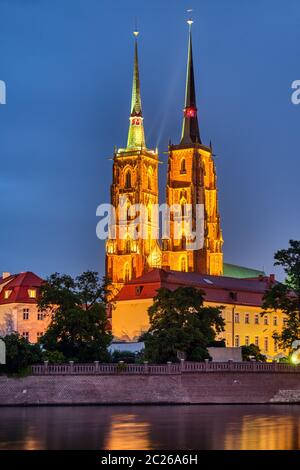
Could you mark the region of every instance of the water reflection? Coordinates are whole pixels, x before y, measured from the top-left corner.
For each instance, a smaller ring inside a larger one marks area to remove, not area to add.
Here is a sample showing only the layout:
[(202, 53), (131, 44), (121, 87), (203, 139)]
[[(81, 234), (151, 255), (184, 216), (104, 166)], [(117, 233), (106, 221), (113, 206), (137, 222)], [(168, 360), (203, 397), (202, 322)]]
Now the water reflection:
[(145, 406), (79, 407), (0, 408), (0, 449), (113, 449), (220, 449), (282, 449), (287, 450), (300, 449), (300, 405), (260, 405), (242, 406), (219, 405), (209, 406)]
[(139, 416), (135, 414), (113, 414), (111, 420), (111, 425), (104, 445), (104, 449), (115, 450), (121, 449), (124, 450), (148, 450), (151, 448), (150, 441), (150, 423), (148, 422), (141, 421)]

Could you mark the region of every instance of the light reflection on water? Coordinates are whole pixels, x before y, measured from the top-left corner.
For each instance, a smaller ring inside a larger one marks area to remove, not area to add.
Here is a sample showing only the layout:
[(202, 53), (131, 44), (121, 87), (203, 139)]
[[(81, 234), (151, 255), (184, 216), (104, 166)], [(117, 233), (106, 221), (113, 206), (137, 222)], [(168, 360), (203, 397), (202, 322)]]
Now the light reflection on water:
[(109, 449), (113, 450), (148, 449), (265, 449), (271, 450), (276, 449), (291, 450), (300, 449), (300, 405), (204, 405), (200, 406), (138, 406), (58, 407), (0, 408), (0, 449)]

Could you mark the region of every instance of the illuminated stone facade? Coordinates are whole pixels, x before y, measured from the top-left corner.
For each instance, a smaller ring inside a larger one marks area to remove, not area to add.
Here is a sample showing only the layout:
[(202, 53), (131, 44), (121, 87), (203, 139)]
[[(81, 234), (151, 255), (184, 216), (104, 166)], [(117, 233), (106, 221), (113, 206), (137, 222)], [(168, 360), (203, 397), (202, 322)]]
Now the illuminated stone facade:
[(223, 275), (223, 260), (222, 247), (223, 241), (220, 226), (220, 220), (218, 204), (215, 166), (212, 155), (212, 149), (196, 143), (189, 146), (185, 145), (169, 146), (169, 160), (166, 196), (168, 206), (178, 204), (182, 206), (189, 204), (193, 205), (192, 216), (192, 228), (195, 232), (197, 214), (196, 209), (196, 203), (204, 205), (204, 243), (203, 248), (189, 251), (187, 238), (183, 230), (179, 239), (174, 234), (174, 218), (171, 218), (170, 239), (163, 242), (163, 267), (178, 271), (195, 272), (217, 275)]
[(191, 230), (195, 233), (197, 218), (199, 218), (196, 208), (199, 204), (204, 206), (203, 220), (204, 230), (203, 246), (189, 251), (189, 235), (184, 232), (184, 220), (182, 224), (183, 228), (180, 234), (174, 230), (174, 214), (171, 220), (170, 239), (163, 242), (163, 266), (173, 270), (204, 273), (214, 275), (223, 275), (223, 259), (222, 248), (223, 242), (220, 224), (216, 178), (216, 171), (211, 147), (202, 146), (199, 129), (197, 112), (191, 34), (191, 30), (189, 37), (185, 102), (181, 140), (179, 145), (169, 145), (169, 151), (166, 195), (167, 205), (171, 206), (176, 204), (181, 206), (183, 217), (190, 217), (184, 211), (184, 206), (189, 203), (192, 208), (192, 215)]
[[(106, 245), (106, 275), (117, 289), (132, 278), (140, 276), (150, 268), (161, 266), (161, 251), (157, 241), (153, 234), (157, 232), (155, 225), (157, 220), (153, 216), (153, 205), (158, 204), (158, 156), (157, 152), (146, 148), (142, 112), (139, 75), (137, 41), (135, 41), (134, 68), (131, 110), (127, 147), (116, 151), (114, 155), (113, 172), (113, 181), (111, 187), (111, 203), (116, 209), (116, 215), (115, 224), (110, 226), (110, 236)], [(132, 233), (128, 223), (130, 219), (136, 217), (135, 204), (143, 204), (145, 211), (140, 217), (137, 234)], [(126, 211), (121, 210), (125, 203)], [(142, 238), (141, 234), (145, 234)]]
[[(134, 67), (131, 109), (127, 148), (119, 149), (114, 153), (113, 180), (111, 188), (111, 203), (116, 209), (116, 219), (110, 227), (110, 232), (106, 247), (106, 275), (117, 289), (131, 279), (141, 276), (151, 268), (160, 268), (217, 275), (223, 275), (222, 235), (220, 225), (215, 166), (211, 147), (203, 145), (200, 138), (197, 113), (194, 77), (191, 32), (189, 37), (185, 102), (182, 134), (180, 145), (169, 145), (168, 169), (166, 191), (166, 201), (168, 208), (175, 204), (182, 208), (181, 220), (182, 230), (174, 230), (175, 215), (171, 208), (169, 233), (160, 243), (156, 236), (158, 227), (157, 217), (153, 215), (151, 208), (158, 203), (158, 152), (146, 149), (141, 101), (137, 44), (135, 39)], [(195, 233), (198, 217), (197, 206), (202, 205), (204, 209), (202, 221), (204, 230), (203, 244), (191, 249), (191, 233), (186, 233), (185, 217), (189, 217), (184, 209), (189, 205), (192, 209), (191, 214), (190, 230)], [(138, 214), (126, 214), (119, 208), (126, 203), (126, 209), (142, 203), (147, 209), (139, 214), (138, 237), (134, 236), (128, 222)], [(142, 233), (147, 235), (141, 237)]]

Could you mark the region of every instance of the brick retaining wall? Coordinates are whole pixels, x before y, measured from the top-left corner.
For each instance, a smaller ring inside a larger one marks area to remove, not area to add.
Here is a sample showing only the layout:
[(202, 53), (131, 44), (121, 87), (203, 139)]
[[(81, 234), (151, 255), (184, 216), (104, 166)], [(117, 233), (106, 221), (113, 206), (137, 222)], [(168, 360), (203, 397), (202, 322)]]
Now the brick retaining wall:
[(199, 372), (180, 374), (156, 375), (149, 374), (133, 375), (50, 375), (33, 376), (17, 379), (0, 376), (0, 405), (27, 405), (84, 404), (155, 404), (170, 403), (174, 404), (231, 403), (265, 403), (300, 402), (300, 374), (275, 373), (235, 372), (215, 372), (207, 374)]

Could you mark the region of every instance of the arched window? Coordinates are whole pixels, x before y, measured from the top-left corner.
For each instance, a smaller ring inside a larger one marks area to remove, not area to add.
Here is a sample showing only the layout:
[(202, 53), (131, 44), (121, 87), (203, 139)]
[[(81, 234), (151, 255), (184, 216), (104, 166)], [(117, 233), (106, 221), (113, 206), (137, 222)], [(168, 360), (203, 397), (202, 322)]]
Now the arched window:
[(180, 259), (180, 271), (183, 272), (187, 272), (187, 261), (185, 256), (182, 256)]
[(128, 255), (131, 251), (131, 240), (128, 238), (127, 237), (125, 244), (125, 250)]
[(124, 281), (125, 283), (129, 282), (130, 278), (130, 270), (129, 265), (127, 262), (124, 266)]
[(186, 250), (186, 237), (184, 233), (182, 234), (181, 243), (181, 248), (182, 250)]
[(130, 170), (128, 170), (125, 175), (125, 188), (130, 188), (132, 187), (131, 174)]
[(147, 186), (150, 191), (152, 188), (152, 174), (153, 176), (152, 170), (153, 169), (149, 168), (147, 174)]
[(186, 161), (184, 157), (181, 161), (180, 168), (180, 173), (182, 174), (186, 174)]
[(151, 222), (152, 216), (152, 206), (150, 202), (147, 207), (148, 222)]
[(183, 219), (186, 214), (185, 213), (185, 206), (187, 203), (187, 202), (183, 197), (180, 201), (181, 209), (181, 215)]

